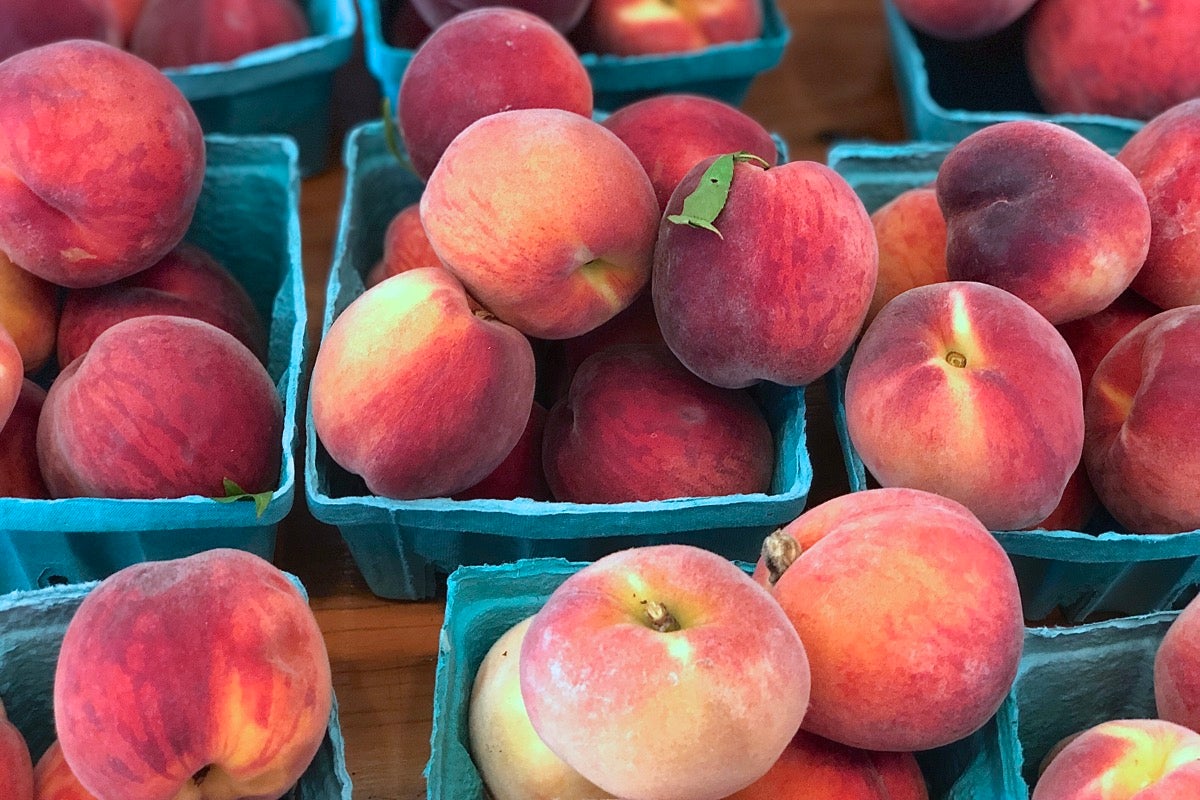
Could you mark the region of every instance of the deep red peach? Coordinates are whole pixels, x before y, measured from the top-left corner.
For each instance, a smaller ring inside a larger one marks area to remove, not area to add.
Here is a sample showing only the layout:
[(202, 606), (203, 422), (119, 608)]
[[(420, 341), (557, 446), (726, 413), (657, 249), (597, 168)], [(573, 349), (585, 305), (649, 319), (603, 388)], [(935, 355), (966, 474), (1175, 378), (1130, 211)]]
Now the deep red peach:
[(240, 56), (276, 45), (299, 40), (310, 34), (310, 26), (300, 5), (294, 0), (146, 0), (130, 38), (130, 52), (161, 68), (176, 68), (205, 63), (232, 61)]
[(50, 496), (41, 475), (36, 444), (38, 422), (46, 395), (45, 390), (27, 378), (22, 384), (19, 396), (12, 413), (5, 424), (0, 427), (0, 497), (15, 497), (35, 499), (46, 499)]

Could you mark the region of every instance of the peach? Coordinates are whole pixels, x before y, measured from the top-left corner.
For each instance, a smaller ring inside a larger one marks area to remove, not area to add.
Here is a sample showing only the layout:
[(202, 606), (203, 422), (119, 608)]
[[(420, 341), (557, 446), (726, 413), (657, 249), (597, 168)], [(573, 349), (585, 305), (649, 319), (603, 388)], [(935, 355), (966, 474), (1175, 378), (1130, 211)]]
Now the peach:
[[(506, 5), (522, 10), (545, 20), (560, 32), (565, 33), (574, 28), (582, 18), (588, 4), (587, 0), (514, 0)], [(481, 8), (496, 5), (492, 0), (412, 0), (413, 5), (422, 19), (430, 26), (436, 28), (444, 25), (453, 18), (467, 12)]]
[(578, 368), (588, 357), (610, 347), (627, 344), (665, 345), (656, 317), (650, 292), (644, 290), (630, 305), (607, 322), (580, 336), (562, 340), (558, 361), (549, 363), (549, 369), (553, 371), (551, 379), (556, 399), (565, 395)]
[(1200, 796), (1200, 734), (1178, 725), (1160, 720), (1137, 719), (1105, 722), (1086, 730), (1066, 745), (1046, 768), (1034, 788), (1031, 800), (1167, 800)]
[(58, 362), (61, 369), (87, 350), (99, 334), (118, 322), (140, 316), (159, 315), (181, 316), (202, 320), (231, 334), (265, 363), (267, 356), (267, 330), (246, 291), (232, 274), (211, 255), (193, 244), (181, 243), (151, 268), (119, 281), (101, 287), (68, 291), (62, 312), (58, 335)]
[(767, 493), (774, 468), (773, 436), (759, 408), (747, 393), (712, 386), (693, 375), (661, 345), (621, 345), (604, 350), (585, 361), (574, 376), (569, 393), (551, 409), (546, 425), (543, 459), (547, 480), (556, 500), (586, 503), (608, 503), (685, 497)]
[(38, 422), (47, 392), (30, 380), (25, 379), (13, 411), (5, 424), (0, 427), (0, 497), (14, 497), (34, 499), (48, 499), (50, 495), (41, 476), (36, 443)]
[(1200, 498), (1194, 488), (1200, 484), (1200, 431), (1194, 423), (1200, 416), (1200, 399), (1194, 390), (1200, 377), (1200, 306), (1189, 306), (1162, 312), (1137, 326), (1119, 342), (1098, 365), (1085, 402), (1087, 434), (1083, 454), (1087, 469), (1101, 503), (1126, 527), (1140, 533), (1173, 533), (1200, 529)]
[(249, 493), (265, 492), (278, 484), (284, 411), (273, 380), (255, 356), (231, 335), (203, 321), (171, 316), (144, 316), (120, 322), (102, 333), (87, 352), (62, 371), (47, 394), (37, 432), (38, 458), (47, 487), (54, 497), (158, 498), (197, 495), (223, 498), (226, 478)]
[(176, 68), (205, 63), (232, 61), (245, 54), (277, 45), (298, 40), (310, 35), (311, 30), (301, 6), (294, 0), (146, 0), (130, 38), (130, 51), (159, 68)]
[(181, 240), (191, 221), (206, 169), (202, 130), (186, 98), (161, 72), (140, 59), (102, 43), (74, 40), (29, 50), (0, 63), (0, 204), (7, 212), (0, 216), (0, 250), (19, 266), (47, 280), (68, 287), (90, 287), (112, 282), (153, 265)]
[(1085, 531), (1089, 522), (1099, 509), (1099, 501), (1088, 477), (1085, 466), (1081, 461), (1069, 478), (1059, 502), (1047, 517), (1036, 523), (1026, 529)]
[(497, 468), (477, 484), (453, 495), (456, 500), (481, 499), (514, 499), (520, 497), (543, 501), (553, 499), (542, 468), (542, 445), (547, 413), (546, 409), (535, 401), (525, 428), (516, 444)]
[(54, 349), (59, 318), (59, 291), (58, 287), (16, 266), (4, 254), (0, 252), (0, 324), (12, 337), (20, 353), (26, 374), (35, 372), (46, 362)]
[(763, 23), (762, 9), (758, 0), (591, 0), (581, 26), (590, 46), (598, 53), (631, 56), (692, 52), (716, 45), (755, 39), (762, 35)]
[(2, 701), (0, 704), (0, 787), (4, 787), (6, 800), (34, 800), (33, 764), (27, 745), (21, 733), (7, 718)]
[(369, 288), (392, 276), (411, 269), (440, 266), (440, 262), (432, 248), (421, 224), (418, 203), (413, 203), (396, 214), (385, 230), (382, 259), (374, 266), (365, 279), (365, 286)]
[(122, 41), (119, 23), (107, 0), (56, 0), (52, 3), (44, 3), (37, 0), (0, 0), (0, 61), (18, 53), (43, 45), (70, 39), (91, 39), (119, 46)]
[(139, 16), (147, 0), (107, 0), (116, 17), (121, 35), (121, 42), (127, 44), (131, 37)]
[(538, 737), (531, 724), (521, 695), (519, 657), (526, 633), (533, 618), (529, 617), (510, 628), (492, 645), (476, 673), (470, 698), (468, 716), (470, 753), (492, 800), (599, 800), (608, 796), (564, 763)]
[(894, 0), (895, 7), (909, 24), (932, 36), (945, 40), (962, 41), (981, 38), (996, 33), (1012, 24), (1035, 4), (1035, 0)]
[(1200, 95), (1200, 73), (1193, 56), (1200, 48), (1200, 0), (1113, 0), (1100, 4), (1087, 0), (1043, 0), (1037, 3), (1025, 32), (1025, 52), (1029, 75), (1044, 108), (1051, 113), (1089, 113), (1148, 119), (1183, 101)]
[(16, 406), (24, 378), (24, 372), (21, 354), (16, 344), (3, 326), (0, 326), (0, 428), (4, 425)]
[(527, 426), (534, 394), (534, 358), (528, 339), (473, 305), (459, 282), (445, 269), (423, 268), (399, 274), (366, 291), (341, 313), (328, 330), (314, 361), (310, 397), (315, 432), (331, 457), (346, 470), (362, 476), (371, 492), (398, 499), (445, 496), (468, 489), (492, 473), (511, 452)]
[(665, 212), (656, 248), (652, 289), (655, 308), (665, 341), (678, 358), (702, 379), (719, 386), (741, 389), (763, 379), (790, 386), (810, 383), (833, 367), (852, 345), (867, 311), (878, 273), (878, 249), (867, 211), (845, 180), (821, 163), (797, 161), (768, 169), (742, 160), (735, 164), (726, 203), (714, 223), (720, 233), (671, 221), (700, 183), (711, 159), (696, 165), (675, 190)]
[(946, 223), (933, 188), (927, 186), (906, 190), (871, 214), (871, 219), (879, 246), (879, 275), (864, 325), (869, 325), (886, 303), (908, 289), (948, 280), (946, 264)]
[(911, 753), (874, 752), (847, 747), (801, 730), (768, 773), (745, 789), (730, 796), (729, 800), (928, 800), (929, 796), (917, 761)]
[(61, 746), (56, 740), (45, 752), (34, 767), (34, 800), (96, 800), (95, 796), (86, 790), (79, 782), (62, 756)]
[(967, 137), (950, 151), (939, 171), (935, 187), (947, 223), (947, 270), (950, 280), (984, 281), (1016, 294), (1057, 325), (1107, 308), (1130, 284), (1146, 259), (1152, 223), (1145, 195), (1128, 168), (1080, 135), (1058, 125), (1035, 120), (1023, 120), (994, 124)]
[[(1152, 230), (1149, 252), (1144, 265), (1131, 285), (1134, 290), (1163, 309), (1200, 304), (1200, 97), (1169, 109), (1153, 119), (1130, 139), (1117, 157), (1134, 175), (1144, 190), (1150, 207)], [(1200, 95), (1200, 81), (1196, 91)]]
[(990, 530), (1017, 530), (1045, 519), (1059, 502), (1069, 478), (1080, 462), (1083, 444), (1083, 397), (1078, 368), (1067, 344), (1049, 322), (1016, 296), (986, 284), (956, 281), (911, 289), (889, 303), (864, 334), (848, 370), (845, 393), (846, 423), (849, 435), (865, 466), (883, 486), (921, 489), (954, 499), (969, 508)]
[(659, 214), (650, 180), (631, 151), (611, 131), (577, 114), (557, 109), (524, 109), (495, 114), (476, 121), (454, 140), (432, 174), (420, 202), (422, 224), (439, 259), (486, 309), (528, 335), (551, 339), (569, 338), (592, 330), (628, 306), (648, 282)]
[(1056, 326), (1074, 355), (1080, 370), (1082, 385), (1086, 393), (1098, 364), (1116, 343), (1140, 323), (1159, 313), (1159, 309), (1133, 292), (1125, 292), (1104, 309), (1081, 319)]
[(1200, 732), (1200, 634), (1200, 601), (1193, 599), (1171, 624), (1157, 651), (1154, 666), (1154, 689), (1158, 717)]
[(475, 121), (492, 114), (515, 109), (558, 108), (590, 118), (593, 106), (591, 81), (577, 54), (564, 37), (543, 19), (520, 9), (489, 7), (460, 14), (434, 31), (415, 52), (402, 77), (397, 102), (397, 121), (414, 170), (424, 181), (429, 179), (440, 158), (455, 137)]
[(639, 101), (617, 110), (601, 123), (619, 137), (634, 153), (650, 178), (661, 210), (665, 208), (676, 186), (695, 165), (707, 157), (742, 151), (752, 153), (773, 166), (777, 163), (777, 148), (769, 133), (755, 120), (736, 108), (715, 99), (685, 94), (666, 94)]
[(716, 800), (748, 786), (768, 771), (798, 730), (808, 704), (809, 672), (804, 646), (778, 604), (735, 565), (708, 551), (678, 544), (619, 551), (580, 570), (558, 587), (530, 624), (519, 657), (521, 691), (533, 729), (555, 754), (604, 791), (627, 800)]
[(846, 745), (873, 750), (914, 751), (941, 746), (965, 737), (983, 726), (999, 707), (1011, 689), (1022, 650), (1024, 625), (1017, 582), (1009, 559), (994, 538), (965, 507), (949, 499), (912, 489), (875, 489), (839, 497), (811, 509), (767, 539), (755, 578), (769, 586), (804, 642), (812, 669), (812, 696), (803, 729)]
[(68, 624), (56, 667), (53, 696), (54, 720), (64, 758), (84, 788), (100, 797), (127, 800), (168, 800), (175, 798), (276, 798), (288, 791), (312, 761), (325, 736), (333, 699), (330, 666), (321, 632), (304, 596), (282, 572), (260, 557), (239, 550), (215, 549), (182, 559), (139, 564), (121, 570), (100, 583), (85, 598)]

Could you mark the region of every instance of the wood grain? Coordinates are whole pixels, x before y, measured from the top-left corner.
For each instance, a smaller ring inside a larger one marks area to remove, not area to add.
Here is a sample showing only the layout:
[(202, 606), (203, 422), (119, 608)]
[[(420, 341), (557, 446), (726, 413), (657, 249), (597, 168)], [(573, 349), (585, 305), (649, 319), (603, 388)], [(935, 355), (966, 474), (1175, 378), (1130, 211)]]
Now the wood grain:
[[(301, 485), (294, 511), (279, 527), (276, 564), (298, 575), (308, 588), (329, 649), (356, 800), (416, 800), (426, 794), (422, 771), (428, 758), (438, 634), (444, 608), (442, 602), (388, 602), (371, 595), (336, 530), (313, 519), (307, 510)], [(786, 140), (793, 159), (823, 160), (829, 143), (841, 138), (899, 140), (904, 130), (893, 84), (880, 0), (783, 0), (781, 5), (793, 35), (780, 67), (757, 78), (742, 108)], [(345, 174), (337, 167), (303, 182), (301, 208), (311, 353), (319, 340), (325, 289)], [(846, 490), (841, 457), (823, 387), (809, 390), (809, 447), (815, 474), (809, 506)], [(375, 112), (375, 88), (362, 64), (361, 49), (337, 77), (335, 101), (339, 130)]]

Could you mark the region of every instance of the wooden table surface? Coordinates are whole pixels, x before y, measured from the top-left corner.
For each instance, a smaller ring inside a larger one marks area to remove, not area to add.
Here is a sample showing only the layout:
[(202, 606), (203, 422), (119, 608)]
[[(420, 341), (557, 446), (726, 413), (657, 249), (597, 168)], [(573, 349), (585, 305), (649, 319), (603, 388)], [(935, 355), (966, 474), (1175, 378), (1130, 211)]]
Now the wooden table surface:
[[(329, 649), (355, 800), (415, 800), (426, 795), (422, 771), (428, 758), (437, 639), (444, 609), (442, 602), (388, 602), (372, 596), (336, 530), (309, 516), (301, 489), (294, 510), (279, 527), (276, 564), (298, 575), (308, 588)], [(829, 143), (839, 138), (902, 139), (903, 125), (893, 83), (880, 0), (780, 0), (793, 36), (780, 66), (756, 79), (742, 108), (787, 141), (793, 159), (823, 160)], [(303, 182), (301, 208), (311, 351), (319, 339), (325, 280), (329, 268), (344, 175), (338, 167)], [(815, 471), (809, 506), (846, 490), (841, 458), (822, 390), (809, 391), (809, 448)], [(377, 89), (364, 71), (360, 54), (338, 77), (334, 103), (343, 121), (370, 115)]]

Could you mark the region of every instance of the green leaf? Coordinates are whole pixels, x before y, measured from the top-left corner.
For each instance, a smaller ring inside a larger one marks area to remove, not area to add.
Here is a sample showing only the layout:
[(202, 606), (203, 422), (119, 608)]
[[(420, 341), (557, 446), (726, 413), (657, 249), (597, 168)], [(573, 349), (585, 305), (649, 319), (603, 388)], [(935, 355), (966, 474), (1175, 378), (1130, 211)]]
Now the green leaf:
[(386, 145), (398, 162), (406, 169), (415, 174), (415, 170), (401, 144), (401, 137), (392, 108), (391, 101), (385, 97), (382, 101), (382, 120)]
[(227, 478), (223, 478), (223, 485), (225, 492), (225, 496), (211, 498), (220, 503), (230, 503), (247, 499), (254, 501), (256, 517), (261, 518), (268, 506), (273, 495), (273, 491), (267, 491), (259, 493), (249, 493), (245, 491), (235, 482)]
[(758, 161), (766, 168), (768, 163), (756, 155), (743, 151), (721, 155), (706, 169), (695, 189), (685, 198), (680, 214), (668, 215), (667, 220), (676, 224), (684, 224), (711, 231), (723, 239), (723, 235), (715, 226), (716, 219), (725, 206), (730, 189), (736, 162)]

